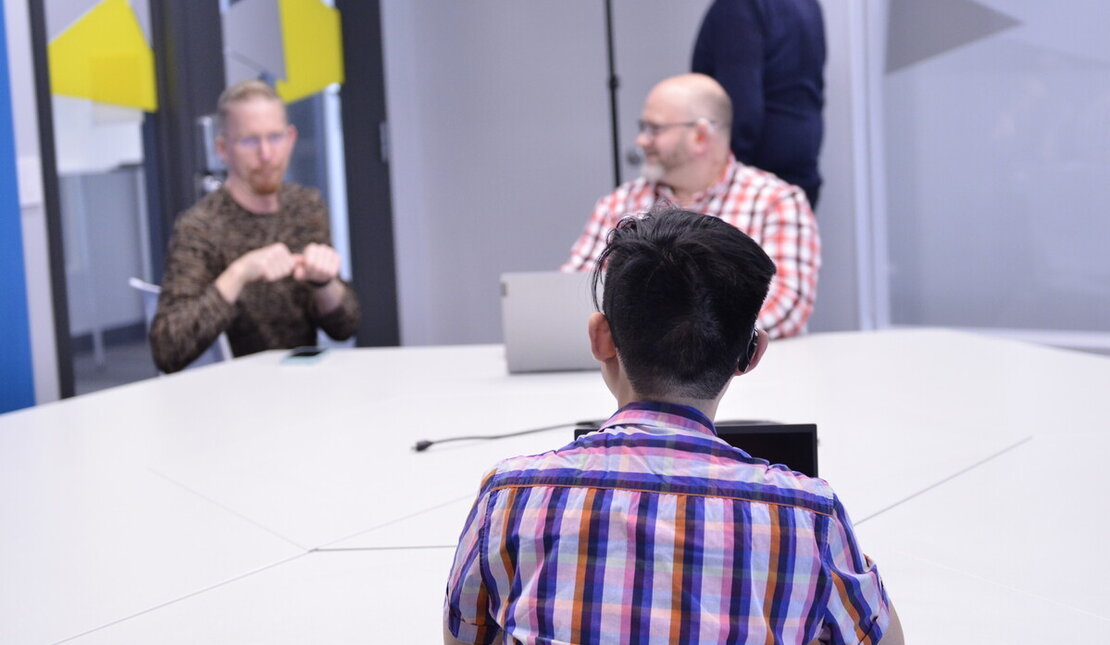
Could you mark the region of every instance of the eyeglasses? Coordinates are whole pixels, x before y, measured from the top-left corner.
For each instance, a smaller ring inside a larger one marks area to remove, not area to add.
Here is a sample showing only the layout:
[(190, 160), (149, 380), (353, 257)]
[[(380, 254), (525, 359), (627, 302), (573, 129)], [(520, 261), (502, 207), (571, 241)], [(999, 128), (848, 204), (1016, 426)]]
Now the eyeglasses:
[(638, 120), (638, 130), (640, 134), (645, 134), (652, 138), (654, 138), (667, 129), (674, 127), (691, 127), (696, 125), (702, 120), (686, 122), (666, 123), (653, 123), (642, 120)]
[(277, 147), (284, 143), (288, 135), (287, 129), (279, 132), (276, 132), (265, 135), (252, 135), (233, 140), (233, 145), (247, 151), (257, 151), (261, 146), (263, 140), (271, 147)]

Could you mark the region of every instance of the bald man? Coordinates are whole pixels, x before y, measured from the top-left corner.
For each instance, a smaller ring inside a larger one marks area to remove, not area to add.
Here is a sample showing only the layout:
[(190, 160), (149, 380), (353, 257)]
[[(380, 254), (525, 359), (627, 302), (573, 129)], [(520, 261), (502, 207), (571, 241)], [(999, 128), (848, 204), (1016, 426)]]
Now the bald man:
[(591, 271), (605, 247), (608, 235), (624, 215), (647, 213), (659, 202), (720, 218), (755, 239), (778, 268), (767, 299), (759, 315), (758, 326), (775, 339), (803, 333), (814, 306), (820, 258), (820, 241), (816, 221), (803, 192), (772, 174), (738, 162), (729, 149), (732, 106), (726, 91), (712, 78), (699, 74), (687, 74), (663, 80), (650, 91), (642, 110), (637, 143), (644, 155), (640, 178), (619, 186), (614, 192), (600, 199), (561, 271)]

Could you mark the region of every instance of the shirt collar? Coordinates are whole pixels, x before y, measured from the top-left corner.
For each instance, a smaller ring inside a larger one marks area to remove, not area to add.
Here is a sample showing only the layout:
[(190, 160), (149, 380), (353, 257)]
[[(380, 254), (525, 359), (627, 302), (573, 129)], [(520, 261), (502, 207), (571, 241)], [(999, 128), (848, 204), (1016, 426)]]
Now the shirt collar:
[[(693, 197), (693, 204), (702, 207), (717, 197), (726, 194), (732, 184), (732, 179), (739, 163), (731, 152), (727, 163), (718, 179), (703, 191), (696, 193)], [(654, 186), (655, 194), (677, 205), (673, 190), (669, 185), (656, 182)]]
[(643, 427), (657, 428), (666, 433), (717, 436), (713, 422), (700, 411), (692, 407), (665, 402), (637, 401), (623, 407), (601, 426), (600, 430), (605, 430), (612, 427), (629, 425)]

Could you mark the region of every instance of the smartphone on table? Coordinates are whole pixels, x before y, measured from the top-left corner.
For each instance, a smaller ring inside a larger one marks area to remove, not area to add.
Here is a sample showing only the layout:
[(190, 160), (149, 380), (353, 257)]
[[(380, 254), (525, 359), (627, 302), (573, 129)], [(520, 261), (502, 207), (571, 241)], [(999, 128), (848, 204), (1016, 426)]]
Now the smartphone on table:
[(303, 365), (318, 362), (327, 351), (327, 347), (305, 346), (295, 348), (291, 350), (283, 357), (281, 363), (286, 364)]

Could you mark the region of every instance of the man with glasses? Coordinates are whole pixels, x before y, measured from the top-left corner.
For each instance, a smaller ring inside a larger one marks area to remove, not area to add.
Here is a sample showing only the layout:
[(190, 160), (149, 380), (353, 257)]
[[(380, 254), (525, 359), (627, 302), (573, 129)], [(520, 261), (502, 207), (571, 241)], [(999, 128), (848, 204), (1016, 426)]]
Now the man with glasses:
[(329, 222), (325, 205), (318, 191), (283, 181), (298, 133), (287, 121), (284, 104), (269, 85), (252, 79), (229, 87), (218, 101), (220, 131), (215, 145), (228, 168), (227, 182), (177, 218), (170, 246), (158, 309), (149, 335), (155, 364), (165, 373), (180, 370), (197, 358), (225, 331), (235, 356), (266, 350), (315, 344), (318, 327), (339, 341), (351, 337), (357, 328), (360, 309), (352, 289), (339, 278), (340, 258), (330, 244)]
[(820, 241), (816, 222), (803, 191), (767, 172), (738, 162), (729, 150), (732, 109), (728, 95), (716, 81), (702, 74), (687, 74), (663, 80), (650, 91), (642, 111), (639, 134), (636, 141), (644, 155), (640, 178), (622, 185), (598, 201), (581, 237), (575, 244), (562, 271), (591, 271), (596, 265), (609, 233), (624, 215), (646, 213), (661, 202), (719, 218), (753, 237), (772, 259), (778, 269), (769, 296), (759, 316), (759, 326), (773, 338), (789, 337), (804, 332), (814, 304), (820, 260)]

